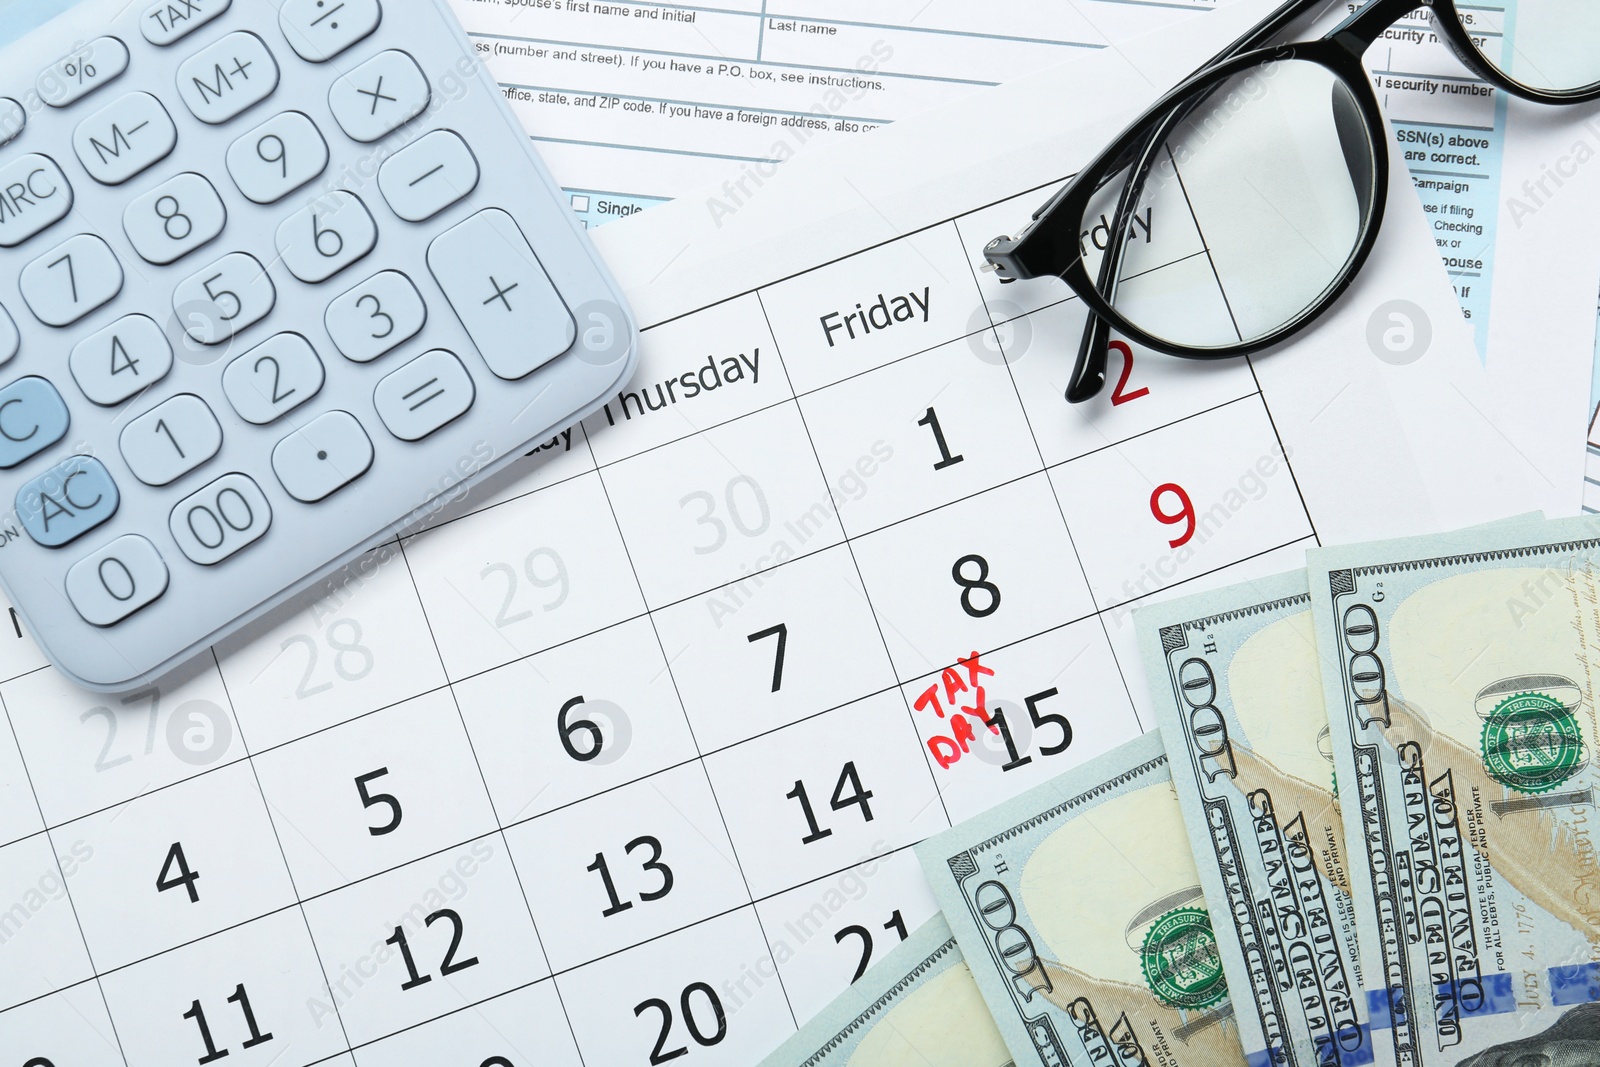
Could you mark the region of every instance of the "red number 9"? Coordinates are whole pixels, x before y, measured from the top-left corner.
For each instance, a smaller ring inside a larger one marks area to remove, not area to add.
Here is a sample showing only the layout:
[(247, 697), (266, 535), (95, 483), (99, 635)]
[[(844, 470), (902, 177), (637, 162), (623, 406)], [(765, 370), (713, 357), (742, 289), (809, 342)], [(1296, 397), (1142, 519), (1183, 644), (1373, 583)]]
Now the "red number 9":
[[(1156, 487), (1150, 498), (1150, 508), (1153, 515), (1158, 521), (1168, 525), (1185, 524), (1184, 532), (1177, 538), (1169, 541), (1169, 546), (1175, 549), (1181, 547), (1190, 541), (1196, 530), (1196, 515), (1192, 501), (1184, 488), (1174, 483), (1167, 483)], [(1163, 511), (1162, 500), (1168, 494), (1175, 496), (1180, 504), (1180, 510), (1173, 512)]]

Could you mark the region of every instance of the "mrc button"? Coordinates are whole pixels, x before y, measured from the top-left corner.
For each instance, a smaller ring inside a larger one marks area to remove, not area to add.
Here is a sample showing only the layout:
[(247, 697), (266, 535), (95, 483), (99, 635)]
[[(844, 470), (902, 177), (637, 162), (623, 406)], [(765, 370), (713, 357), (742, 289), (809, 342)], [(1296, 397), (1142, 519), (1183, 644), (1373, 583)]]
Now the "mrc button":
[(100, 461), (91, 457), (79, 455), (65, 460), (22, 486), (16, 497), (15, 510), (17, 517), (33, 540), (46, 547), (58, 547), (68, 543), (111, 518), (117, 510), (120, 499), (118, 490), (108, 471)]
[(51, 158), (40, 154), (26, 154), (0, 167), (0, 247), (16, 247), (67, 215), (73, 203), (73, 193), (70, 185), (58, 166)]

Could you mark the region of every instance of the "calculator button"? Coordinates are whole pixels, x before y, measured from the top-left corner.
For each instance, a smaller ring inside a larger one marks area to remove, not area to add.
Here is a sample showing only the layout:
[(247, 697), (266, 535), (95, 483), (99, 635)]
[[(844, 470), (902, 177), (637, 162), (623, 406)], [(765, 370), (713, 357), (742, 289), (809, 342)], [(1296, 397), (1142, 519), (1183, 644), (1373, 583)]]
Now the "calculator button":
[(477, 186), (480, 172), (476, 159), (464, 141), (452, 131), (437, 130), (427, 134), (386, 161), (380, 169), (378, 177), (379, 187), (392, 210), (402, 219), (412, 222), (425, 221), (466, 196)]
[(339, 351), (349, 360), (367, 363), (385, 354), (417, 334), (426, 322), (427, 312), (421, 295), (407, 276), (395, 271), (383, 271), (338, 297), (329, 305), (325, 317), (325, 325)]
[(24, 484), (18, 492), (15, 503), (17, 517), (33, 540), (44, 547), (58, 547), (68, 543), (111, 518), (120, 503), (119, 491), (104, 465), (93, 457), (78, 455), (57, 464), (41, 475)]
[(94, 403), (105, 406), (117, 405), (163, 379), (170, 372), (173, 362), (172, 348), (161, 328), (145, 315), (128, 315), (79, 342), (68, 357), (69, 368), (81, 391)]
[(83, 166), (96, 181), (109, 185), (120, 184), (166, 157), (176, 145), (177, 130), (165, 108), (152, 94), (135, 92), (123, 96), (81, 122), (76, 129), (73, 138), (74, 148)]
[(420, 440), (466, 412), (475, 398), (475, 387), (465, 368), (453, 354), (443, 349), (435, 349), (416, 358), (382, 379), (375, 390), (374, 399), (379, 416), (393, 435), (408, 442)]
[(377, 236), (376, 224), (364, 203), (352, 193), (333, 190), (287, 218), (277, 229), (276, 246), (284, 264), (296, 278), (309, 283), (321, 282), (368, 254), (376, 244)]
[(253, 33), (237, 31), (223, 37), (186, 60), (179, 66), (177, 75), (178, 91), (194, 116), (203, 122), (214, 125), (228, 121), (267, 97), (275, 90), (279, 79), (279, 67), (264, 42)]
[(221, 343), (262, 319), (272, 310), (276, 299), (276, 290), (269, 276), (258, 260), (246, 253), (234, 251), (186, 279), (175, 288), (173, 298), (175, 314), (191, 338), (208, 345)]
[(124, 213), (124, 230), (138, 254), (147, 261), (159, 265), (169, 264), (216, 238), (226, 226), (226, 208), (211, 182), (197, 173), (184, 173), (173, 177), (131, 201)]
[(324, 367), (311, 345), (303, 336), (293, 333), (280, 333), (233, 360), (224, 371), (222, 381), (224, 393), (239, 416), (252, 424), (261, 425), (269, 423), (308, 400), (321, 390), (324, 380)]
[(20, 334), (13, 320), (4, 307), (0, 305), (0, 364), (6, 363), (15, 357), (20, 347)]
[(229, 172), (241, 193), (256, 204), (269, 204), (277, 201), (323, 172), (330, 157), (327, 144), (312, 120), (297, 110), (278, 114), (235, 140), (229, 148), (226, 157)]
[(26, 124), (26, 111), (15, 99), (0, 97), (0, 147), (19, 136)]
[(127, 68), (130, 54), (123, 42), (113, 37), (99, 37), (54, 62), (38, 75), (36, 86), (40, 99), (52, 107), (66, 107), (120, 76)]
[(139, 535), (129, 534), (120, 537), (76, 563), (68, 570), (65, 581), (66, 594), (83, 619), (95, 626), (110, 626), (159, 598), (168, 588), (169, 574), (165, 563), (149, 540)]
[(73, 203), (73, 189), (55, 162), (45, 155), (27, 154), (0, 167), (0, 247), (15, 247), (66, 216)]
[(141, 24), (143, 35), (152, 44), (163, 47), (173, 43), (225, 12), (231, 6), (231, 0), (160, 0), (146, 8)]
[(69, 412), (59, 393), (49, 381), (36, 375), (19, 379), (0, 390), (0, 470), (13, 468), (64, 438), (70, 422)]
[(298, 55), (308, 62), (319, 63), (331, 59), (375, 30), (380, 22), (382, 13), (378, 0), (285, 0), (280, 11), (280, 28)]
[(123, 458), (136, 477), (147, 485), (160, 486), (168, 484), (212, 458), (221, 448), (222, 430), (215, 416), (204, 400), (192, 394), (178, 394), (130, 422), (120, 435), (119, 443)]
[(391, 50), (378, 54), (335, 81), (329, 93), (328, 102), (336, 120), (348, 136), (359, 142), (374, 142), (419, 115), (428, 106), (432, 92), (426, 77), (411, 56), (401, 51)]
[(37, 318), (49, 326), (68, 326), (110, 301), (121, 291), (125, 275), (116, 256), (100, 237), (81, 233), (38, 257), (23, 268), (19, 280), (23, 297)]
[(319, 501), (362, 475), (370, 468), (373, 458), (373, 445), (355, 417), (344, 411), (330, 411), (316, 418), (280, 441), (272, 452), (273, 469), (284, 489), (297, 500), (308, 503)]
[(169, 529), (184, 555), (197, 564), (209, 566), (220, 562), (260, 538), (271, 525), (271, 508), (266, 498), (252, 478), (240, 473), (228, 473), (178, 503), (169, 517)]
[(428, 266), (490, 369), (502, 379), (518, 380), (571, 347), (576, 336), (575, 323), (514, 220), (501, 209), (485, 209), (441, 235), (431, 243), (427, 254)]

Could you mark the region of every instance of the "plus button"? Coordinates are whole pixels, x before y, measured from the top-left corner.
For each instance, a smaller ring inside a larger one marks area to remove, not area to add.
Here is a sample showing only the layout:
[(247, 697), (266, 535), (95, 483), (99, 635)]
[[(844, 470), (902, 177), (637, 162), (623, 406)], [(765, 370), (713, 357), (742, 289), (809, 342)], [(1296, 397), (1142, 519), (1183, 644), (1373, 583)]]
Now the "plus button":
[(521, 284), (514, 281), (509, 287), (501, 288), (495, 278), (491, 275), (489, 279), (491, 285), (495, 290), (492, 295), (482, 302), (486, 306), (498, 300), (504, 305), (505, 310), (509, 312), (513, 310), (507, 298), (508, 294)]

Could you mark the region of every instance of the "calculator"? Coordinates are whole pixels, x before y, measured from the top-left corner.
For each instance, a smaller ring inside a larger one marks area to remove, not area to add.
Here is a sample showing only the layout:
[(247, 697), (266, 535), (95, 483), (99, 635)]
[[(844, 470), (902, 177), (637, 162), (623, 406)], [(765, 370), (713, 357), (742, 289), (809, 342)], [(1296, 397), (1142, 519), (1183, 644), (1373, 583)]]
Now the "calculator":
[(378, 544), (417, 528), (449, 500), (527, 452), (531, 443), (584, 417), (633, 372), (638, 337), (623, 298), (444, 0), (0, 0), (0, 586), (53, 663), (81, 686), (114, 691), (145, 683)]

